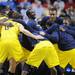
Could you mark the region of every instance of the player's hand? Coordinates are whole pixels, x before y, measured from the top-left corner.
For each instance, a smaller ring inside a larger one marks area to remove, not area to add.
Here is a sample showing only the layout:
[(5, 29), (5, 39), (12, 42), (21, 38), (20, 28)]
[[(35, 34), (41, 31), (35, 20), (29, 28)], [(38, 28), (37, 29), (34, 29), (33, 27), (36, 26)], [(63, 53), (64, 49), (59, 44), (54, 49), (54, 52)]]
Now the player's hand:
[(45, 35), (45, 32), (41, 31), (40, 30), (40, 35)]
[(64, 31), (66, 30), (62, 27), (58, 28), (62, 31)]
[(4, 26), (11, 27), (14, 25), (12, 23), (3, 23), (6, 25)]
[(40, 35), (36, 35), (36, 39), (35, 37), (36, 40), (45, 39), (44, 37)]

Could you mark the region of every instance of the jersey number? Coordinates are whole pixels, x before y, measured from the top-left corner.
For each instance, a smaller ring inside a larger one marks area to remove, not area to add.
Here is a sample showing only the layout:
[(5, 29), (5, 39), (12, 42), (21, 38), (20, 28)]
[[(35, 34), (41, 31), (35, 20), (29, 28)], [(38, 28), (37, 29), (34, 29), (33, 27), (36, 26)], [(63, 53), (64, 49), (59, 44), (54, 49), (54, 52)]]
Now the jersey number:
[(6, 26), (5, 25), (5, 30), (9, 30), (10, 27)]

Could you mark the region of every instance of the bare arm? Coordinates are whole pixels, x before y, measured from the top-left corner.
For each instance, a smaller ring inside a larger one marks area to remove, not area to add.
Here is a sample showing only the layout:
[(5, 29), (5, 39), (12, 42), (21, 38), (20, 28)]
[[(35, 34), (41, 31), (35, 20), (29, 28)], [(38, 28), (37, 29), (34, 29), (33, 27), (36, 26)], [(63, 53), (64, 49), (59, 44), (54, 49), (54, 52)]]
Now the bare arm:
[(0, 22), (0, 26), (5, 26), (12, 27), (14, 25), (10, 23)]
[(43, 39), (45, 38), (40, 35), (35, 35), (31, 33), (31, 32), (27, 30), (21, 25), (19, 28), (21, 30), (19, 31), (25, 34), (25, 35), (37, 40), (38, 39)]
[(0, 20), (0, 26), (4, 26), (7, 25), (3, 22), (5, 22), (9, 19), (8, 18), (4, 18)]
[(6, 18), (4, 18), (0, 20), (0, 26), (6, 26), (11, 27), (14, 26), (10, 23), (5, 22), (10, 19)]

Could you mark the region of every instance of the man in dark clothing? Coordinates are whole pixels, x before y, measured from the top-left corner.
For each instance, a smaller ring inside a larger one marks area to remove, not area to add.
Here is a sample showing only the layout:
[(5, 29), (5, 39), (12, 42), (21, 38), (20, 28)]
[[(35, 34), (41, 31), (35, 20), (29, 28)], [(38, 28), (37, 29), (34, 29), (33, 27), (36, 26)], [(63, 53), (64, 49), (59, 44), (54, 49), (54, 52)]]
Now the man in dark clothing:
[[(55, 36), (52, 36), (56, 34), (50, 35), (47, 33), (46, 34), (46, 30), (42, 30), (44, 29), (35, 21), (36, 17), (35, 16), (35, 12), (32, 10), (28, 10), (26, 13), (29, 18), (29, 22), (28, 20), (27, 26), (31, 29), (29, 31), (33, 33), (33, 34), (37, 34), (35, 35), (39, 34), (45, 37), (46, 39), (51, 41), (52, 42), (57, 41), (57, 37), (56, 39)], [(35, 44), (34, 42), (33, 44)], [(46, 29), (47, 29), (47, 28), (46, 27)]]
[[(51, 39), (48, 39), (52, 37), (48, 36), (48, 35), (41, 27), (35, 20), (36, 16), (35, 18), (35, 12), (32, 10), (28, 10), (26, 13), (29, 19), (28, 24), (27, 22), (28, 28), (29, 26), (31, 30), (30, 30), (32, 33), (37, 35), (38, 34), (42, 35), (43, 36), (47, 39), (49, 40)], [(56, 73), (54, 74), (56, 75)], [(54, 38), (52, 38), (52, 39), (53, 39)], [(34, 44), (35, 44), (35, 43), (34, 42)]]
[(50, 16), (46, 16), (42, 19), (41, 23), (40, 23), (43, 29), (45, 30), (49, 27), (54, 23), (56, 23), (60, 25), (61, 23), (62, 25), (62, 18), (58, 17), (57, 16), (57, 10), (53, 7), (49, 9), (49, 12)]
[[(74, 63), (75, 63), (74, 59), (75, 57), (74, 56), (75, 56), (75, 30), (72, 29), (73, 27), (72, 25), (70, 25), (71, 24), (70, 21), (72, 20), (69, 17), (66, 16), (63, 21), (63, 24), (59, 26), (57, 25), (56, 28), (58, 28), (58, 34), (57, 34), (59, 38), (59, 41), (58, 41), (58, 47), (60, 48), (57, 50), (58, 51), (59, 59), (60, 59), (60, 65), (62, 68), (65, 68), (68, 65), (68, 62), (69, 64), (72, 65), (73, 68), (75, 68), (74, 66)], [(54, 30), (50, 28), (47, 31), (48, 33), (50, 33), (50, 30)], [(53, 28), (54, 28), (54, 27)], [(60, 49), (60, 50), (59, 50)]]
[[(42, 28), (45, 30), (46, 34), (48, 34), (50, 41), (54, 44), (58, 43), (59, 41), (59, 35), (58, 31), (59, 25), (63, 23), (63, 19), (59, 17), (57, 17), (57, 10), (53, 7), (52, 6), (49, 10), (49, 12), (50, 16), (47, 16), (42, 19), (41, 24)], [(62, 72), (59, 66), (55, 68), (57, 68), (57, 73), (58, 75), (62, 75)]]

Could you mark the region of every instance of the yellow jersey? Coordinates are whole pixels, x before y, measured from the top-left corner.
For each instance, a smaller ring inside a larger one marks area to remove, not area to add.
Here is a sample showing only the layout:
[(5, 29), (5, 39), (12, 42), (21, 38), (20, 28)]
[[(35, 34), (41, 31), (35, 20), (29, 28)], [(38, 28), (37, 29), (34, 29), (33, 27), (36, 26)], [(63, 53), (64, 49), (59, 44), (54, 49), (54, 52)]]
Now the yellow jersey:
[(1, 33), (1, 39), (4, 40), (9, 40), (7, 39), (11, 40), (12, 39), (13, 40), (18, 39), (19, 29), (20, 24), (11, 20), (6, 21), (9, 22), (13, 24), (13, 26), (12, 27), (2, 26)]

